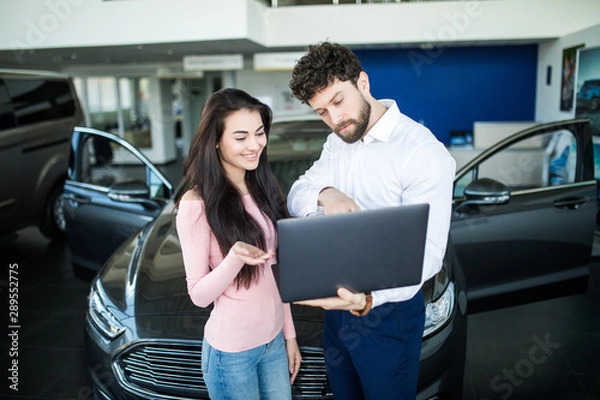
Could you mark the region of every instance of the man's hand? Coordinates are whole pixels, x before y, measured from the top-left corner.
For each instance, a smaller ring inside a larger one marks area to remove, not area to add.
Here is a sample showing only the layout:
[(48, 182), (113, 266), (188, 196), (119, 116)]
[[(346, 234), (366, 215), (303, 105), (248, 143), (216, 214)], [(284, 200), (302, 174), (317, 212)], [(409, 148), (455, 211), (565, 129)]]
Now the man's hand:
[(294, 302), (297, 304), (315, 307), (320, 307), (326, 310), (355, 310), (359, 311), (364, 309), (366, 305), (366, 297), (365, 293), (355, 293), (345, 288), (342, 287), (337, 290), (337, 297), (333, 297), (309, 300)]
[(319, 194), (318, 199), (318, 204), (322, 206), (325, 215), (332, 214), (360, 211), (360, 208), (355, 201), (342, 192), (332, 187), (324, 188)]

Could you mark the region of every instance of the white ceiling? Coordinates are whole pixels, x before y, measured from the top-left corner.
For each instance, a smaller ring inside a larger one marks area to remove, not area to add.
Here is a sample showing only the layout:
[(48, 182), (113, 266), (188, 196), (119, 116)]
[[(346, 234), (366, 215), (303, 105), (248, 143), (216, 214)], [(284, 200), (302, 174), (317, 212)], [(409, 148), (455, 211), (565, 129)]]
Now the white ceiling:
[[(230, 40), (174, 43), (134, 45), (121, 46), (91, 47), (48, 49), (0, 51), (0, 68), (16, 68), (58, 70), (70, 69), (83, 66), (122, 65), (130, 65), (154, 63), (168, 63), (181, 62), (184, 55), (223, 54), (237, 53), (248, 54), (269, 51), (277, 51), (277, 49), (268, 49), (249, 40), (242, 39), (238, 40)], [(297, 48), (295, 49), (278, 49), (288, 51), (299, 51), (303, 49)]]

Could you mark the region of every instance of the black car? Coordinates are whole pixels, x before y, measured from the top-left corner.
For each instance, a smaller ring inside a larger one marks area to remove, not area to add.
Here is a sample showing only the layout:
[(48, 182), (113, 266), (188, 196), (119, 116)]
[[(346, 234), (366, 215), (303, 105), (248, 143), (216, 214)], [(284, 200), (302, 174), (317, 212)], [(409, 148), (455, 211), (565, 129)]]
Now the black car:
[[(92, 282), (85, 332), (90, 374), (97, 399), (174, 399), (207, 398), (200, 365), (203, 326), (211, 310), (194, 307), (187, 294), (181, 251), (174, 224), (175, 212), (173, 186), (140, 153), (115, 135), (78, 127), (73, 134), (69, 179), (65, 185), (65, 216), (74, 263), (97, 270), (108, 252), (113, 253)], [(456, 175), (451, 239), (441, 272), (425, 284), (426, 326), (422, 344), (418, 399), (461, 398), (466, 346), (467, 298), (475, 299), (586, 275), (593, 238), (596, 210), (592, 144), (587, 120), (575, 120), (540, 126), (515, 134), (482, 154), (459, 171)], [(285, 190), (318, 156), (329, 129), (320, 120), (295, 118), (274, 123), (268, 148), (270, 161)], [(332, 398), (325, 372), (321, 337), (323, 314), (320, 309), (293, 305), (292, 310), (303, 360), (301, 370), (293, 387), (294, 398), (321, 399)], [(107, 142), (109, 150), (94, 150), (96, 140)], [(108, 162), (98, 163), (103, 151), (111, 156)], [(115, 251), (110, 247), (134, 231)], [(102, 241), (111, 235), (119, 235), (112, 243)], [(98, 168), (97, 172), (89, 171), (89, 163)], [(138, 166), (130, 164), (138, 158)]]
[(594, 160), (591, 130), (587, 118), (539, 125), (515, 134), (490, 148), (463, 167), (456, 173), (454, 195), (454, 213), (451, 226), (451, 234), (457, 257), (465, 273), (468, 284), (467, 292), (469, 300), (484, 298), (499, 294), (536, 287), (588, 275), (596, 221), (596, 182), (594, 176)]

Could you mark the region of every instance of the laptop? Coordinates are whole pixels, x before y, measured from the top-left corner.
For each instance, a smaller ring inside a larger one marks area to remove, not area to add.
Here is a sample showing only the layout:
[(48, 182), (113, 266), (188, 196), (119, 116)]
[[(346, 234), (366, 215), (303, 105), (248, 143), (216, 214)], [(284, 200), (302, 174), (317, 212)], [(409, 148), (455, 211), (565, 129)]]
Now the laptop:
[(338, 287), (345, 287), (355, 292), (364, 292), (388, 288), (414, 285), (420, 283), (421, 279), (429, 209), (429, 204), (413, 204), (349, 213), (278, 220), (278, 265), (274, 268), (283, 302), (290, 302), (336, 296)]

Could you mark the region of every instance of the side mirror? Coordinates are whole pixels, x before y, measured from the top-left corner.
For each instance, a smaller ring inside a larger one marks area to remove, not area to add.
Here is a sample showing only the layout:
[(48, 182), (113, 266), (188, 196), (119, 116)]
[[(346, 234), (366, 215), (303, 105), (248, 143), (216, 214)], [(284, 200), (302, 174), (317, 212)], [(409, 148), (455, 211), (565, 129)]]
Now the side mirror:
[(119, 182), (111, 186), (108, 192), (108, 197), (113, 201), (129, 203), (140, 203), (145, 207), (151, 209), (155, 209), (159, 207), (158, 203), (150, 199), (150, 190), (145, 182), (132, 180), (132, 181)]
[(508, 203), (510, 196), (510, 192), (504, 184), (494, 180), (486, 178), (483, 178), (472, 182), (465, 188), (464, 192), (466, 200), (461, 203), (454, 209), (455, 215), (461, 215), (460, 209), (472, 205), (498, 205)]
[(510, 198), (510, 192), (505, 185), (497, 181), (487, 178), (483, 178), (472, 182), (465, 188), (464, 192), (466, 200), (469, 204), (484, 205), (507, 204)]

